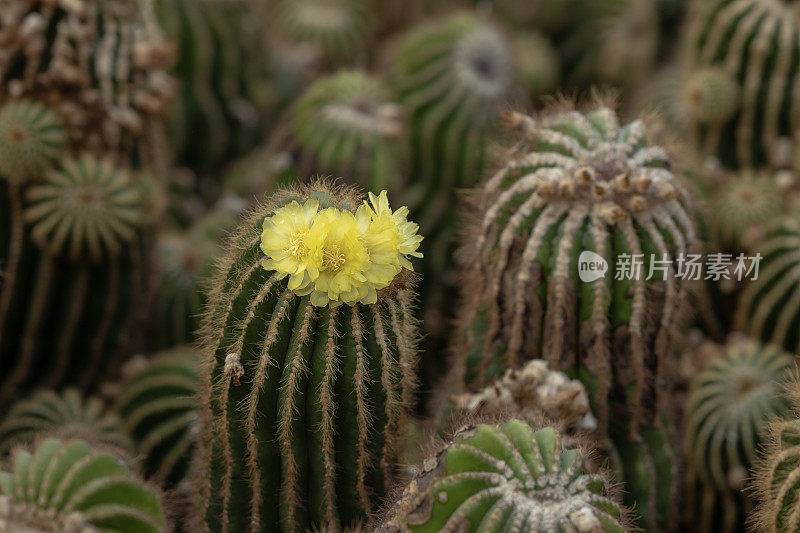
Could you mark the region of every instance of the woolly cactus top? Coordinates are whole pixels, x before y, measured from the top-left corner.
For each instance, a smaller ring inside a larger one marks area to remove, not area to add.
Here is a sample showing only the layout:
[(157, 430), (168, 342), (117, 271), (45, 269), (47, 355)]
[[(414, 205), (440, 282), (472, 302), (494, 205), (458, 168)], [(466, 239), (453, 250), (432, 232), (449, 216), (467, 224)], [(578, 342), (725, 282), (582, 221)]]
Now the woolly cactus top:
[(264, 269), (277, 271), (281, 279), (289, 276), (288, 289), (301, 296), (310, 295), (311, 303), (316, 306), (362, 303), (368, 304), (377, 302), (377, 292), (389, 286), (402, 269), (413, 270), (408, 257), (421, 257), (417, 249), (422, 239), (417, 233), (417, 225), (407, 221), (408, 208), (404, 207), (392, 212), (385, 190), (378, 197), (370, 193), (369, 200), (353, 210), (353, 204), (340, 208), (334, 205), (333, 197), (324, 189), (317, 189), (300, 202), (291, 200), (264, 219), (261, 240), (261, 249), (266, 256), (262, 263)]

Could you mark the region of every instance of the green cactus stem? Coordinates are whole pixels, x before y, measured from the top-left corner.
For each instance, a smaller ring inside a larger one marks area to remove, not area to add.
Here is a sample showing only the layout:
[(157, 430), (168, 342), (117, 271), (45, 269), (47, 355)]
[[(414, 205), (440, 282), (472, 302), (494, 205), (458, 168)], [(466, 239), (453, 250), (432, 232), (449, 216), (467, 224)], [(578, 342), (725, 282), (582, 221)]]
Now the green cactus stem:
[[(798, 84), (797, 50), (800, 45), (800, 24), (794, 2), (770, 0), (714, 0), (692, 2), (687, 18), (690, 24), (684, 40), (690, 70), (709, 73), (708, 68), (717, 69), (716, 82), (706, 77), (701, 85), (701, 115), (695, 124), (698, 141), (706, 153), (715, 154), (727, 168), (756, 167), (768, 162), (770, 148), (779, 137), (792, 137), (800, 122), (800, 97), (794, 87)], [(729, 87), (732, 79), (736, 87)]]
[[(303, 297), (288, 289), (287, 277), (267, 268), (260, 238), (266, 217), (289, 216), (298, 223), (300, 210), (321, 208), (315, 218), (338, 208), (344, 222), (363, 200), (350, 189), (335, 190), (321, 183), (276, 193), (246, 219), (229, 242), (229, 250), (213, 283), (205, 323), (200, 399), (204, 417), (197, 472), (198, 531), (301, 531), (352, 526), (365, 522), (369, 512), (377, 509), (394, 476), (398, 437), (413, 395), (416, 333), (410, 273), (404, 269), (377, 295), (375, 304), (331, 302), (320, 306), (314, 292)], [(358, 256), (358, 244), (352, 249), (324, 243), (320, 273), (347, 272)], [(310, 236), (294, 232), (283, 251), (293, 258), (312, 252)]]
[(84, 397), (77, 388), (69, 388), (60, 393), (50, 390), (39, 390), (30, 397), (15, 403), (4, 417), (0, 429), (0, 454), (4, 454), (17, 444), (30, 444), (42, 437), (56, 437), (64, 439), (79, 438), (95, 444), (112, 446), (122, 451), (132, 450), (132, 443), (127, 437), (117, 415), (109, 411), (100, 397)]
[(12, 458), (9, 471), (0, 471), (0, 526), (10, 526), (3, 531), (78, 533), (164, 533), (168, 526), (158, 497), (131, 473), (128, 467), (113, 454), (94, 450), (89, 444), (80, 440), (66, 441), (47, 439), (30, 451), (18, 449)]
[(423, 464), (416, 478), (406, 487), (400, 500), (390, 512), (390, 519), (377, 530), (384, 533), (395, 532), (483, 531), (490, 532), (514, 531), (527, 532), (561, 531), (592, 532), (623, 532), (629, 530), (626, 519), (626, 511), (614, 496), (611, 481), (603, 473), (591, 473), (585, 468), (586, 452), (580, 448), (565, 449), (558, 432), (550, 427), (535, 430), (520, 420), (512, 420), (500, 426), (481, 425), (463, 428), (457, 432), (452, 441)]
[(789, 404), (781, 395), (781, 382), (789, 378), (795, 369), (793, 357), (774, 346), (764, 345), (745, 337), (734, 337), (728, 341), (717, 357), (693, 380), (685, 411), (685, 446), (689, 466), (687, 474), (688, 489), (686, 498), (692, 523), (697, 524), (698, 531), (743, 531), (746, 515), (752, 508), (752, 501), (742, 492), (749, 470), (756, 460), (760, 444), (764, 439), (767, 422), (772, 418), (786, 414)]
[(200, 357), (197, 351), (182, 347), (158, 353), (146, 360), (132, 359), (124, 368), (125, 374), (115, 401), (115, 408), (135, 443), (137, 451), (145, 457), (145, 471), (149, 479), (163, 483), (175, 484), (185, 478), (188, 472), (189, 460), (199, 428), (198, 408), (196, 399), (199, 383)]
[[(689, 209), (689, 196), (671, 170), (667, 151), (648, 142), (648, 127), (640, 120), (623, 126), (612, 109), (600, 107), (588, 112), (554, 111), (537, 119), (519, 114), (508, 115), (509, 124), (519, 130), (519, 140), (506, 162), (474, 195), (475, 222), (464, 245), (465, 271), (462, 280), (462, 304), (454, 349), (456, 371), (467, 391), (475, 391), (531, 358), (545, 358), (551, 366), (581, 380), (588, 390), (601, 435), (609, 431), (611, 455), (623, 458), (621, 477), (642, 513), (642, 526), (650, 529), (665, 528), (675, 514), (671, 510), (677, 464), (671, 456), (672, 409), (667, 394), (669, 367), (688, 286), (675, 276), (673, 259), (695, 248), (696, 236)], [(592, 252), (598, 276), (581, 282), (578, 270), (582, 252)], [(644, 265), (639, 273), (620, 262), (627, 255), (631, 267), (638, 253)], [(649, 273), (650, 259), (664, 261), (665, 271)], [(644, 474), (638, 465), (649, 464), (655, 471)]]
[(64, 152), (67, 145), (66, 128), (62, 120), (47, 107), (35, 102), (24, 100), (7, 104), (0, 109), (0, 174), (6, 179), (19, 184), (31, 180), (38, 179), (46, 170), (54, 165)]

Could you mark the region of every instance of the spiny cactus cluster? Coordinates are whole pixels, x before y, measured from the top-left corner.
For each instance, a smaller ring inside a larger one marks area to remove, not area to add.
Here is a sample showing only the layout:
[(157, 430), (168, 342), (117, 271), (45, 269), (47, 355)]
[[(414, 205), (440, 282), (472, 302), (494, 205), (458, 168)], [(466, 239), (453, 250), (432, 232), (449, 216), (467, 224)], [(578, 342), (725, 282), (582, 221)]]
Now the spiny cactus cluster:
[(767, 422), (772, 418), (786, 414), (789, 406), (781, 394), (781, 382), (789, 378), (796, 369), (793, 357), (774, 346), (763, 345), (751, 339), (734, 337), (720, 351), (705, 370), (696, 376), (692, 383), (686, 406), (685, 445), (689, 468), (689, 483), (687, 500), (701, 531), (734, 531), (743, 527), (746, 513), (752, 508), (752, 502), (741, 494), (750, 469), (757, 458), (759, 443), (763, 441)]
[[(311, 279), (316, 230), (304, 217), (310, 213), (316, 226), (328, 213), (343, 217), (339, 228), (347, 228), (346, 219), (352, 215), (363, 199), (350, 189), (337, 190), (318, 184), (300, 190), (278, 193), (244, 220), (214, 281), (203, 336), (204, 371), (201, 378), (201, 402), (205, 417), (200, 453), (198, 528), (211, 531), (239, 530), (248, 525), (259, 530), (301, 531), (311, 527), (326, 528), (366, 523), (369, 512), (377, 509), (395, 474), (394, 467), (400, 427), (410, 404), (414, 381), (416, 330), (412, 309), (411, 275), (404, 269), (369, 303), (341, 303), (334, 291), (344, 283), (359, 295), (358, 275), (353, 269), (361, 259), (360, 246), (335, 230), (322, 235), (321, 259), (317, 281)], [(370, 227), (362, 242), (370, 242), (372, 231), (397, 231), (400, 227), (376, 214)], [(378, 261), (378, 249), (370, 248), (370, 261)], [(328, 294), (321, 300), (316, 296), (324, 286)], [(329, 275), (331, 285), (320, 285)]]
[(511, 420), (499, 426), (482, 425), (462, 428), (444, 448), (425, 462), (416, 478), (406, 487), (390, 518), (378, 531), (387, 532), (401, 531), (424, 532), (453, 531), (513, 531), (532, 532), (555, 531), (599, 532), (623, 532), (628, 531), (625, 510), (614, 497), (612, 484), (603, 474), (587, 472), (584, 466), (585, 451), (579, 448), (565, 449), (558, 432), (548, 427), (537, 430), (518, 420)]
[(124, 463), (111, 453), (98, 451), (82, 440), (66, 441), (48, 438), (31, 450), (19, 449), (15, 452), (9, 471), (0, 471), (0, 524), (4, 531), (47, 531), (67, 533), (91, 533), (103, 531), (117, 533), (161, 533), (167, 528), (166, 519), (158, 496), (135, 477)]

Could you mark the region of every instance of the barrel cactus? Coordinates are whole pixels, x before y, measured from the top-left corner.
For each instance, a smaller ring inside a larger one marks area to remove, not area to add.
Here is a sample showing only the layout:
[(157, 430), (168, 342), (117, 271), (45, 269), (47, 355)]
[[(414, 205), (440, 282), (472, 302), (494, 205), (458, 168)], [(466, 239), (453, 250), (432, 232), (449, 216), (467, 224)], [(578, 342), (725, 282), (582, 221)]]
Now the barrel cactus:
[(335, 189), (318, 182), (304, 188), (277, 192), (243, 222), (213, 283), (205, 320), (201, 401), (205, 414), (199, 457), (198, 529), (208, 531), (271, 530), (298, 531), (343, 527), (365, 522), (368, 511), (376, 509), (393, 477), (397, 442), (413, 390), (416, 340), (410, 256), (418, 255), (416, 225), (406, 221), (407, 209), (390, 210), (385, 192), (362, 205), (362, 197), (350, 189)]
[(774, 346), (762, 345), (754, 340), (742, 337), (733, 337), (726, 344), (719, 355), (712, 360), (708, 368), (696, 376), (692, 383), (685, 411), (685, 447), (688, 459), (688, 476), (687, 501), (692, 521), (702, 531), (730, 531), (743, 530), (746, 512), (752, 508), (752, 503), (742, 492), (749, 470), (757, 458), (759, 443), (763, 442), (768, 420), (788, 412), (788, 404), (781, 394), (781, 382), (790, 378), (795, 368), (793, 357)]
[(776, 344), (791, 353), (800, 353), (800, 335), (797, 325), (797, 318), (800, 313), (800, 233), (800, 225), (794, 216), (789, 215), (781, 218), (762, 243), (754, 247), (753, 251), (761, 256), (757, 274), (746, 279), (741, 297), (739, 301), (734, 320), (737, 328), (764, 342)]
[[(699, 142), (707, 153), (715, 154), (726, 167), (752, 167), (769, 162), (770, 148), (779, 137), (790, 137), (797, 129), (800, 118), (800, 97), (794, 89), (798, 79), (796, 50), (800, 44), (800, 20), (792, 3), (772, 0), (715, 0), (706, 2), (694, 1), (688, 17), (691, 24), (686, 36), (689, 69), (709, 72), (709, 68), (716, 69), (715, 93), (705, 101), (713, 113), (694, 117)], [(706, 76), (706, 86), (713, 81)]]
[(0, 295), (0, 406), (19, 393), (40, 386), (55, 387), (75, 383), (85, 389), (94, 386), (128, 336), (129, 329), (137, 319), (145, 282), (144, 216), (139, 188), (125, 169), (107, 159), (82, 156), (68, 159), (38, 177), (38, 181), (0, 177), (0, 259), (4, 272)]
[(30, 444), (43, 436), (56, 437), (64, 439), (75, 438), (83, 439), (95, 444), (113, 446), (121, 451), (129, 451), (132, 446), (117, 416), (107, 409), (103, 401), (98, 397), (84, 397), (78, 389), (69, 388), (60, 393), (50, 390), (39, 390), (30, 397), (15, 403), (4, 417), (0, 427), (0, 454), (8, 451), (17, 444)]
[[(613, 110), (602, 106), (590, 112), (556, 111), (537, 119), (518, 114), (509, 115), (510, 124), (520, 130), (520, 139), (506, 163), (475, 194), (476, 221), (464, 246), (465, 270), (462, 286), (463, 297), (454, 352), (462, 385), (473, 392), (531, 358), (540, 357), (586, 384), (602, 435), (609, 431), (625, 484), (643, 511), (643, 525), (649, 528), (663, 527), (670, 516), (670, 496), (677, 466), (669, 455), (670, 406), (666, 395), (673, 346), (687, 285), (676, 276), (673, 259), (695, 247), (696, 236), (689, 212), (689, 197), (670, 170), (670, 158), (664, 149), (648, 142), (648, 127), (640, 120), (622, 126)], [(648, 463), (656, 469), (648, 476), (637, 465)]]
[(279, 132), (272, 149), (285, 160), (280, 178), (273, 178), (271, 182), (287, 181), (291, 178), (318, 175), (340, 177), (347, 183), (358, 185), (368, 190), (380, 190), (401, 187), (406, 163), (406, 131), (399, 106), (392, 101), (390, 93), (380, 81), (360, 71), (345, 70), (319, 80), (312, 84), (291, 109), (287, 126), (283, 132)]
[(180, 162), (201, 173), (215, 172), (223, 165), (251, 148), (261, 140), (260, 133), (271, 108), (267, 86), (270, 77), (268, 56), (264, 53), (264, 39), (261, 20), (254, 15), (253, 2), (246, 0), (159, 0), (154, 2), (157, 16), (167, 36), (178, 45), (177, 58), (172, 74), (181, 82), (181, 90), (172, 109), (170, 140)]
[(785, 396), (792, 405), (792, 413), (774, 420), (768, 426), (766, 432), (766, 444), (750, 478), (750, 489), (758, 503), (750, 518), (755, 530), (772, 533), (800, 531), (800, 514), (797, 500), (800, 459), (800, 421), (798, 417), (800, 405), (798, 382), (795, 377), (787, 383)]
[(163, 68), (170, 55), (169, 46), (163, 38), (153, 16), (151, 3), (144, 0), (79, 1), (56, 0), (9, 0), (3, 4), (3, 16), (0, 20), (0, 99), (30, 97), (52, 106), (67, 122), (70, 138), (76, 146), (98, 152), (129, 153), (143, 143), (149, 127), (161, 120), (172, 92), (172, 83)]
[(516, 32), (511, 39), (519, 72), (519, 81), (532, 101), (536, 104), (543, 97), (549, 94), (558, 87), (561, 76), (561, 60), (556, 49), (551, 41), (543, 34), (529, 30)]
[(411, 161), (408, 186), (403, 196), (428, 237), (424, 249), (426, 257), (422, 264), (423, 285), (422, 294), (426, 330), (430, 334), (439, 335), (451, 308), (446, 303), (448, 290), (453, 291), (452, 255), (457, 233), (456, 211), (451, 207), (458, 202), (457, 189), (473, 186), (480, 178), (485, 160), (485, 147), (492, 123), (514, 93), (516, 72), (512, 46), (493, 24), (473, 14), (460, 12), (412, 29), (402, 38), (394, 57), (391, 82), (408, 117), (411, 141)]
[(629, 530), (624, 507), (616, 500), (611, 482), (603, 473), (591, 473), (585, 468), (586, 452), (580, 448), (567, 449), (562, 443), (559, 433), (551, 427), (535, 430), (520, 420), (511, 420), (499, 426), (483, 425), (466, 427), (458, 431), (451, 442), (425, 462), (416, 478), (412, 480), (393, 509), (387, 522), (377, 529), (382, 532), (486, 531), (491, 532), (514, 531), (533, 532), (556, 531), (597, 532), (623, 532)]
[(199, 383), (199, 354), (191, 348), (176, 348), (169, 351), (161, 352), (144, 361), (133, 359), (124, 367), (126, 371), (115, 399), (115, 408), (128, 432), (135, 442), (136, 449), (145, 459), (145, 470), (149, 478), (163, 483), (175, 484), (186, 477), (195, 437), (199, 429), (198, 410), (196, 399)]
[(66, 441), (48, 439), (43, 441), (32, 450), (18, 449), (12, 459), (9, 471), (0, 471), (0, 526), (7, 526), (3, 531), (32, 531), (78, 533), (93, 533), (102, 531), (110, 533), (164, 533), (167, 525), (162, 506), (156, 494), (134, 476), (126, 465), (111, 453), (98, 451), (82, 440)]

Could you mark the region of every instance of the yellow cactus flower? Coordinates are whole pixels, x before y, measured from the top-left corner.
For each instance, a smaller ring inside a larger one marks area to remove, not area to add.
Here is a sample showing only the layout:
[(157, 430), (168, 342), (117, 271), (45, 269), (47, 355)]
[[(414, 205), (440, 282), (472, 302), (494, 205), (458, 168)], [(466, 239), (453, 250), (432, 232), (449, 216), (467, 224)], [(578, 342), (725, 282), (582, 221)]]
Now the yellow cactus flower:
[(404, 206), (393, 212), (390, 207), (385, 189), (378, 197), (369, 192), (369, 199), (371, 207), (372, 226), (369, 233), (379, 237), (387, 244), (385, 249), (388, 253), (389, 242), (394, 249), (400, 266), (409, 270), (413, 271), (413, 267), (407, 256), (411, 256), (420, 258), (424, 256), (417, 250), (424, 237), (417, 234), (418, 224), (406, 220), (409, 213), (408, 208)]
[(301, 206), (296, 200), (279, 209), (270, 217), (264, 220), (260, 247), (267, 257), (262, 263), (263, 268), (277, 271), (280, 280), (289, 275), (288, 290), (297, 291), (309, 286), (319, 275), (323, 261), (321, 235), (312, 230), (319, 207), (317, 200), (309, 199)]
[(300, 295), (311, 293), (310, 302), (316, 306), (323, 306), (332, 303), (336, 305), (342, 302), (353, 304), (368, 296), (369, 285), (364, 274), (370, 260), (369, 255), (361, 239), (357, 219), (351, 211), (341, 211), (335, 208), (327, 208), (316, 215), (312, 229), (314, 239), (320, 242), (321, 263), (318, 276), (315, 280), (313, 290), (306, 289), (296, 293)]

